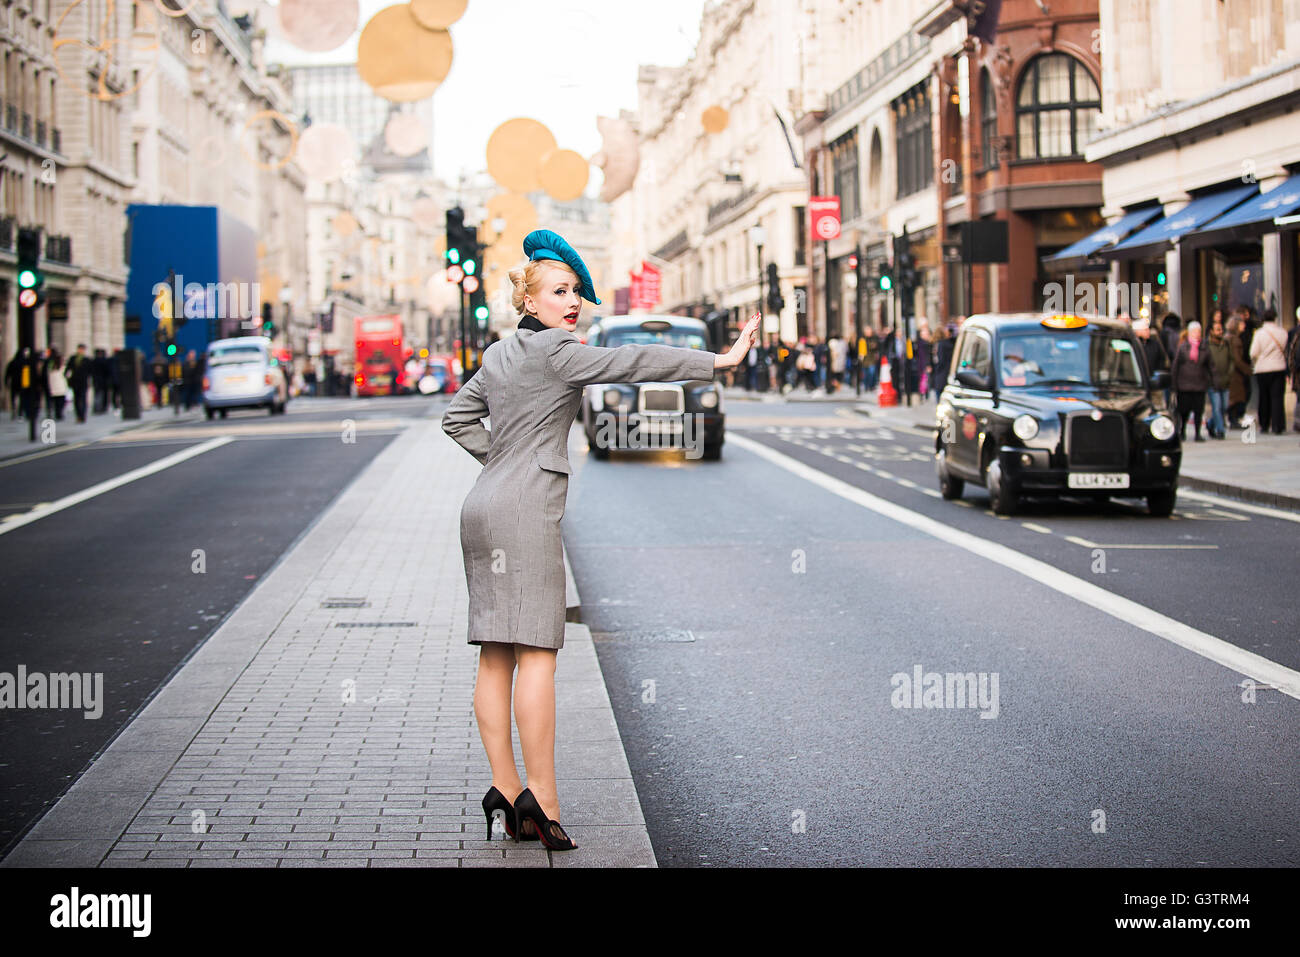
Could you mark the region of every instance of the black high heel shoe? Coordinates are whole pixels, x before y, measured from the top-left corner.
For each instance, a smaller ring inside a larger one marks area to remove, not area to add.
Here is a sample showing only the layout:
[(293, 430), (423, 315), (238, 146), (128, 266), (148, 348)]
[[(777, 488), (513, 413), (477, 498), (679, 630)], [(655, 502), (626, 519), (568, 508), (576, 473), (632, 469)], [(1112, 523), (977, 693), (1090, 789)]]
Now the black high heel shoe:
[(515, 808), (496, 787), (492, 786), (484, 797), (482, 804), (487, 821), (487, 840), (491, 841), (492, 816), (498, 810), (502, 812), (504, 825), (507, 835), (516, 841), (523, 840), (538, 840), (535, 825), (532, 833), (521, 833), (522, 828)]
[(548, 819), (545, 813), (530, 790), (526, 788), (515, 801), (514, 808), (519, 823), (525, 820), (531, 820), (544, 846), (549, 850), (572, 850), (578, 847), (566, 834), (558, 821)]
[(510, 837), (514, 838), (517, 831), (517, 814), (514, 807), (495, 786), (492, 786), (483, 798), (482, 805), (485, 814), (487, 826), (487, 835), (486, 840), (491, 841), (493, 817), (498, 810), (502, 813), (505, 830)]

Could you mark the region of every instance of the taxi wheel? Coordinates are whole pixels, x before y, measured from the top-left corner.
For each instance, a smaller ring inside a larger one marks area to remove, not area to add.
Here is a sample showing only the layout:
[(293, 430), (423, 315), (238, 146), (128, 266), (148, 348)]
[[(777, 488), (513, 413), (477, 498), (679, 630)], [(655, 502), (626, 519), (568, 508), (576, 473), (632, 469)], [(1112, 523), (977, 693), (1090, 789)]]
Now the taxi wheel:
[(227, 418), (227, 410), (222, 408), (219, 412), (220, 418), (224, 420)]
[(936, 469), (938, 477), (940, 493), (945, 500), (955, 500), (962, 497), (964, 490), (964, 480), (952, 476), (948, 471), (946, 465), (947, 456), (945, 450), (941, 448), (936, 454)]
[(1164, 491), (1149, 493), (1147, 499), (1149, 513), (1155, 517), (1169, 517), (1174, 510), (1176, 502), (1176, 488)]
[(205, 411), (206, 419), (210, 421), (214, 418), (215, 411), (210, 407), (205, 407)]
[(1009, 515), (1015, 512), (1018, 502), (1018, 497), (1011, 488), (1003, 473), (1000, 461), (995, 458), (989, 465), (986, 474), (986, 485), (990, 498), (992, 511), (998, 515)]
[(595, 459), (602, 461), (608, 460), (610, 453), (609, 449), (601, 446), (592, 439), (588, 437), (588, 447), (591, 454)]
[(705, 460), (716, 461), (721, 459), (722, 451), (722, 442), (712, 444), (706, 443), (703, 448), (702, 458)]

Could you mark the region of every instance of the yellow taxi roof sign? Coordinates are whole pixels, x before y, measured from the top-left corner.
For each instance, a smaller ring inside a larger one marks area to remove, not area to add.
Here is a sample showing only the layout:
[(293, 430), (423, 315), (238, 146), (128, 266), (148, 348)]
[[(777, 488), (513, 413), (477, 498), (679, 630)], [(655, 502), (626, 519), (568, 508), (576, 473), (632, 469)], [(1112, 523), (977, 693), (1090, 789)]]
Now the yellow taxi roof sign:
[(1085, 318), (1075, 315), (1054, 315), (1042, 319), (1041, 324), (1049, 328), (1072, 329), (1084, 328), (1088, 323)]

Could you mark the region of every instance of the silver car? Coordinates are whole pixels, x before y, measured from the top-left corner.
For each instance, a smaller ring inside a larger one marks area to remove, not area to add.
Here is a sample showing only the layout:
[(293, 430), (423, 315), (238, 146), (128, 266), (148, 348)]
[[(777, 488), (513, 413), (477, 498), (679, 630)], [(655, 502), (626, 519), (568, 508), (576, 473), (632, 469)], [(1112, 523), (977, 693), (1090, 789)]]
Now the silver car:
[(270, 414), (283, 413), (287, 405), (288, 387), (283, 368), (273, 354), (270, 339), (262, 336), (249, 336), (215, 341), (208, 345), (203, 383), (204, 391), (203, 402), (207, 418), (212, 419), (217, 412), (224, 418), (229, 409), (248, 408), (267, 408)]

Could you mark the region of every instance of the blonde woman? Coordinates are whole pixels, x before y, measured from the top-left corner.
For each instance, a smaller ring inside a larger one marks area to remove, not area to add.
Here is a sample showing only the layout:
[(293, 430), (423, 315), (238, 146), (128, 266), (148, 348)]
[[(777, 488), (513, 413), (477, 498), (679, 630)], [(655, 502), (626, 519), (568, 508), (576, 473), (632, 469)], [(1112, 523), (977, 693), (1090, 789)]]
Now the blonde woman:
[[(482, 801), (490, 840), (492, 816), (500, 811), (512, 838), (538, 836), (550, 851), (577, 848), (561, 826), (554, 764), (556, 655), (564, 640), (565, 590), (561, 529), (568, 487), (567, 437), (586, 384), (641, 381), (714, 380), (715, 370), (736, 368), (752, 347), (760, 316), (751, 319), (726, 355), (661, 345), (586, 346), (575, 335), (583, 297), (599, 306), (585, 263), (565, 240), (550, 230), (535, 230), (522, 243), (529, 264), (512, 272), (514, 309), (522, 316), (516, 333), (486, 348), (481, 367), (455, 396), (443, 416), (443, 430), (485, 466), (462, 506), (460, 532), (470, 605), (467, 642), (481, 646), (473, 707), (492, 772), (492, 785)], [(515, 717), (529, 785), (523, 788), (513, 754), (510, 717), (512, 682)], [(491, 432), (481, 423), (490, 414)]]

